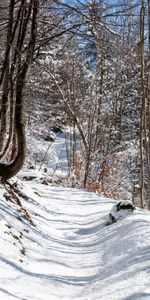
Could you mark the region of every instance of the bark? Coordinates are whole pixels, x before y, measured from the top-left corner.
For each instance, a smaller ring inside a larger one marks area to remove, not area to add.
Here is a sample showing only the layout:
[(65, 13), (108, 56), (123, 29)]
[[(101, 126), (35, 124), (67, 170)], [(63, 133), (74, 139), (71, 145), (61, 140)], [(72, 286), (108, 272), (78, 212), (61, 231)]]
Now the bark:
[(140, 207), (143, 208), (144, 202), (144, 151), (145, 127), (145, 88), (144, 84), (145, 72), (144, 53), (144, 9), (144, 0), (141, 0), (141, 4), (140, 23), (140, 33), (141, 37), (140, 42), (140, 47), (141, 65), (141, 99), (140, 118), (140, 164), (141, 164), (140, 169), (140, 173), (141, 189), (140, 187), (141, 195)]
[(2, 74), (0, 80), (0, 85), (3, 84), (3, 89), (1, 103), (1, 119), (0, 138), (0, 159), (4, 158), (3, 157), (4, 151), (5, 153), (4, 148), (7, 149), (7, 134), (8, 124), (7, 119), (8, 121), (9, 105), (9, 99), (10, 79), (10, 64), (11, 44), (11, 40), (13, 25), (14, 8), (15, 2), (16, 1), (12, 0), (10, 1), (9, 12), (9, 20), (7, 33), (6, 52), (2, 70)]
[(8, 23), (7, 40), (6, 49), (4, 61), (1, 74), (0, 81), (0, 87), (3, 82), (4, 77), (6, 68), (7, 68), (8, 60), (9, 62), (9, 57), (11, 49), (12, 39), (13, 20), (14, 11), (15, 1), (16, 0), (10, 0), (9, 11), (9, 19)]
[(17, 156), (17, 150), (18, 152), (17, 143), (17, 139), (16, 130), (15, 127), (13, 131), (12, 142), (12, 149), (11, 154), (10, 161), (14, 161)]
[(147, 131), (148, 129), (147, 144), (148, 144), (147, 149), (147, 156), (148, 172), (148, 208), (150, 211), (150, 0), (148, 0), (148, 49), (149, 47), (148, 52), (148, 90), (147, 94), (148, 104), (148, 126)]
[[(34, 52), (36, 41), (38, 20), (37, 19), (38, 14), (39, 2), (38, 0), (31, 0), (30, 2), (32, 9), (33, 13), (32, 14), (32, 23), (31, 27), (30, 38), (27, 50), (26, 59), (22, 65), (21, 64), (21, 55), (19, 58), (19, 63), (17, 71), (16, 93), (15, 110), (15, 115), (14, 120), (15, 122), (14, 127), (16, 131), (17, 143), (17, 155), (15, 159), (12, 163), (6, 164), (0, 164), (0, 176), (4, 178), (4, 179), (8, 179), (16, 175), (21, 169), (24, 163), (25, 158), (26, 154), (26, 146), (25, 133), (24, 110), (24, 102), (23, 93), (25, 85), (26, 77), (31, 64), (32, 64)], [(25, 29), (23, 25), (22, 30), (23, 33)]]
[(25, 158), (26, 151), (25, 132), (25, 127), (23, 119), (23, 86), (24, 82), (23, 78), (19, 78), (18, 80), (17, 87), (16, 103), (15, 112), (15, 123), (17, 139), (17, 149), (18, 147), (17, 156), (16, 158), (12, 163), (8, 164), (0, 164), (0, 176), (4, 178), (4, 179), (8, 179), (16, 175), (21, 169), (23, 165)]

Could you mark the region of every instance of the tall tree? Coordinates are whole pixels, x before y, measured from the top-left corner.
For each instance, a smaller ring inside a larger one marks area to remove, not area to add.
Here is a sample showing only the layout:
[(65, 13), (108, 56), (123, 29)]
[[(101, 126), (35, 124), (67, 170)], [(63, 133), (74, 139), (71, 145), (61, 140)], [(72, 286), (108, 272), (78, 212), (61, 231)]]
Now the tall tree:
[(148, 67), (147, 65), (148, 71), (148, 75), (147, 92), (147, 108), (148, 112), (147, 115), (147, 134), (146, 138), (147, 142), (147, 156), (148, 174), (148, 208), (150, 211), (150, 0), (148, 0), (147, 4), (148, 8), (148, 41)]
[[(17, 174), (22, 167), (25, 159), (26, 149), (25, 132), (24, 109), (24, 96), (23, 96), (27, 75), (30, 67), (33, 61), (33, 58), (37, 34), (38, 20), (39, 0), (22, 0), (19, 4), (17, 1), (17, 7), (15, 0), (10, 0), (6, 43), (5, 52), (0, 81), (2, 89), (1, 114), (1, 151), (2, 159), (5, 155), (5, 151), (10, 149), (13, 135), (16, 134), (17, 150), (14, 160), (7, 163), (0, 163), (0, 176), (6, 179), (8, 179)], [(9, 135), (8, 132), (8, 124), (9, 123)], [(9, 122), (8, 121), (8, 115), (9, 117)]]

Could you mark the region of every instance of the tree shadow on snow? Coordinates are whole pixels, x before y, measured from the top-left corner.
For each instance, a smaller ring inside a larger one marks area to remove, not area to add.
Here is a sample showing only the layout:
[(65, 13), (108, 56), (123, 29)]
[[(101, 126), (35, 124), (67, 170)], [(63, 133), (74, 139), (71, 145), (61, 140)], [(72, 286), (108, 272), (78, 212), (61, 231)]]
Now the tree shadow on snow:
[(141, 300), (144, 299), (142, 300), (146, 299), (149, 300), (150, 298), (150, 293), (142, 292), (137, 292), (139, 293), (135, 293), (122, 299), (123, 300)]

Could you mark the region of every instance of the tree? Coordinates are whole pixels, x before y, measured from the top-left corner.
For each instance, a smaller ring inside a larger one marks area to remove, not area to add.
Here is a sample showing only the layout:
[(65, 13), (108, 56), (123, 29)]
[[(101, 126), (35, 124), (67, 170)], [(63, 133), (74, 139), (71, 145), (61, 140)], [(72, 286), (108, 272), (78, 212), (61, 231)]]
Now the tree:
[[(3, 159), (10, 149), (13, 136), (16, 135), (17, 151), (13, 160), (8, 163), (0, 163), (0, 176), (6, 179), (8, 179), (17, 174), (22, 167), (25, 159), (26, 149), (24, 114), (24, 99), (23, 94), (25, 86), (27, 74), (32, 63), (36, 41), (38, 22), (39, 0), (31, 0), (29, 1), (23, 0), (16, 4), (15, 0), (10, 0), (9, 9), (7, 31), (7, 35), (5, 51), (1, 75), (0, 82), (2, 90), (1, 113), (1, 130), (0, 134), (1, 138), (1, 159)], [(8, 122), (10, 127), (8, 129)], [(8, 121), (9, 116), (9, 123)]]
[(148, 0), (148, 88), (147, 92), (148, 106), (148, 140), (147, 138), (148, 146), (147, 156), (148, 166), (148, 208), (150, 211), (150, 0)]

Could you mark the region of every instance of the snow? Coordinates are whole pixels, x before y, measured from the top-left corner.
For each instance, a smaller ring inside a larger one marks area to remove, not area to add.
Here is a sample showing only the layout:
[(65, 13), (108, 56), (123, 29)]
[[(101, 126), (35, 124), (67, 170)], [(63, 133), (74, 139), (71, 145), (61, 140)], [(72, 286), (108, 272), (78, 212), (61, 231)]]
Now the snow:
[(116, 202), (114, 200), (103, 198), (96, 194), (80, 190), (44, 185), (36, 178), (30, 181), (17, 180), (17, 184), (22, 193), (28, 197), (20, 197), (21, 203), (33, 220), (34, 226), (27, 220), (22, 217), (22, 210), (18, 205), (6, 200), (4, 196), (4, 190), (1, 185), (0, 193), (0, 299), (5, 300), (12, 300), (16, 299), (25, 300), (56, 300), (60, 299), (65, 300), (69, 300), (73, 299), (78, 300), (127, 300), (150, 299), (150, 215), (149, 211), (137, 209), (125, 217), (114, 224), (110, 224), (108, 215), (111, 209)]
[[(61, 177), (67, 177), (68, 170), (68, 166), (66, 148), (66, 134), (69, 134), (67, 130), (67, 128), (65, 132), (66, 133), (61, 133), (57, 135), (53, 136), (55, 140), (54, 142), (47, 142), (43, 140), (43, 138), (39, 139), (30, 136), (28, 138), (28, 142), (31, 146), (29, 150), (28, 156), (33, 165), (33, 167), (39, 170), (42, 162), (42, 168), (47, 167), (49, 171)], [(48, 132), (50, 133), (44, 133), (51, 136), (52, 136), (53, 132)]]

